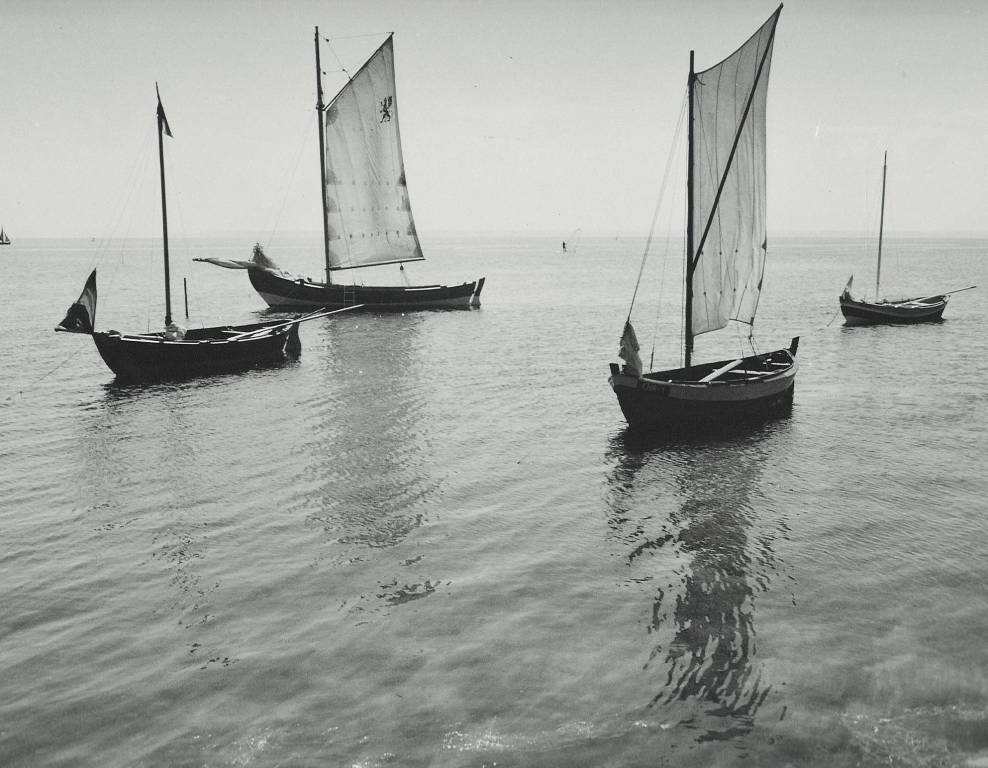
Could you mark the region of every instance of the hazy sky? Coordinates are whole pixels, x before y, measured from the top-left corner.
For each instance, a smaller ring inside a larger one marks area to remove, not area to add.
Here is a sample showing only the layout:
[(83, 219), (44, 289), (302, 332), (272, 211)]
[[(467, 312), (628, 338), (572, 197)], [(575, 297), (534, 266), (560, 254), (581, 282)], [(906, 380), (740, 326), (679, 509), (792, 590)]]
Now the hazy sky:
[[(170, 219), (175, 234), (246, 233), (261, 240), (272, 232), (319, 231), (313, 27), (330, 37), (345, 66), (355, 69), (393, 30), (402, 137), (412, 204), (420, 232), (510, 232), (642, 235), (647, 231), (684, 91), (690, 48), (701, 70), (731, 53), (773, 13), (775, 0), (534, 0), (470, 2), (352, 0), (209, 0), (2, 0), (0, 21), (0, 224), (17, 237), (159, 235), (154, 82), (158, 81), (174, 137), (168, 144)], [(883, 151), (890, 152), (886, 233), (983, 234), (988, 230), (988, 3), (983, 0), (789, 0), (779, 21), (769, 92), (768, 176), (770, 233), (865, 232), (875, 223)], [(322, 48), (327, 100), (343, 82), (330, 50)]]

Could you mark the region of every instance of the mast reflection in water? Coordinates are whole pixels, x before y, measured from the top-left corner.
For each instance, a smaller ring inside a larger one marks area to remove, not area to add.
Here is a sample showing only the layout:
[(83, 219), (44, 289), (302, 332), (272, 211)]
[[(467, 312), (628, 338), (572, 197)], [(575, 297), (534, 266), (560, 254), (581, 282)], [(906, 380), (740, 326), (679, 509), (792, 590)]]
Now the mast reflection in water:
[(773, 550), (773, 541), (787, 530), (780, 512), (766, 508), (759, 487), (762, 472), (772, 455), (779, 455), (787, 423), (776, 423), (743, 435), (700, 438), (677, 443), (649, 443), (629, 432), (617, 437), (611, 445), (618, 461), (612, 474), (609, 524), (615, 537), (627, 548), (627, 563), (633, 571), (628, 583), (649, 585), (655, 590), (648, 625), (650, 652), (644, 670), (656, 673), (659, 686), (647, 703), (648, 710), (662, 709), (664, 719), (701, 732), (698, 741), (728, 739), (748, 732), (772, 685), (763, 681), (756, 657), (755, 597), (766, 590), (781, 565)]
[(426, 378), (419, 349), (428, 330), (429, 314), (389, 315), (367, 315), (330, 327), (316, 344), (325, 383), (319, 397), (301, 405), (311, 426), (298, 446), (299, 459), (307, 467), (295, 501), (313, 523), (321, 525), (339, 547), (382, 548), (394, 546), (422, 524), (440, 480), (429, 466), (422, 426), (423, 412), (428, 406), (420, 382)]

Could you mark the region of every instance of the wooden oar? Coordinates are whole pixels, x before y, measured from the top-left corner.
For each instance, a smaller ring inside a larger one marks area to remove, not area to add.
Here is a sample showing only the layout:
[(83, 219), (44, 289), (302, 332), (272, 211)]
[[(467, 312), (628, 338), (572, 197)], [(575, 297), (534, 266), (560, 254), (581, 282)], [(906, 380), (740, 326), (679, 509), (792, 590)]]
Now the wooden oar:
[(952, 290), (939, 295), (948, 295), (968, 290), (978, 287), (975, 285), (971, 285), (966, 287), (959, 289)]
[(342, 312), (360, 308), (365, 305), (360, 304), (333, 310), (328, 310), (324, 311), (320, 309), (306, 315), (299, 316), (290, 320), (265, 326), (261, 328), (250, 331), (244, 332), (230, 336), (227, 340), (232, 341), (243, 339), (269, 332), (274, 329), (280, 328), (294, 324), (335, 314)]
[(972, 289), (977, 287), (976, 285), (972, 285), (960, 289), (956, 289), (949, 291), (932, 295), (917, 299), (909, 300), (912, 302), (920, 302), (937, 297), (950, 295)]

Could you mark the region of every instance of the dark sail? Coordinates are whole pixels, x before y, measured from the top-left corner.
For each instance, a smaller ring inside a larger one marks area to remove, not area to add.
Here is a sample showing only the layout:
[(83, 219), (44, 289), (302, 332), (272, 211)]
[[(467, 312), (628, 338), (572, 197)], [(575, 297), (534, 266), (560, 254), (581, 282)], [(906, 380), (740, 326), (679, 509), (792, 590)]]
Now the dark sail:
[(92, 334), (94, 329), (95, 312), (97, 299), (96, 270), (94, 269), (89, 277), (81, 294), (77, 301), (70, 306), (65, 317), (54, 330), (61, 331)]

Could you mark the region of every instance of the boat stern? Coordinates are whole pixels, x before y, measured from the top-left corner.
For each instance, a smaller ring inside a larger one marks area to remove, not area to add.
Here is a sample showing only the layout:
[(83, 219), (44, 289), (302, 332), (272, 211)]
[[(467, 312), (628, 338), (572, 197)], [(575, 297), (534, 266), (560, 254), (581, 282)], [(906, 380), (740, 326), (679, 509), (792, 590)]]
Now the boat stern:
[(484, 276), (479, 279), (476, 284), (476, 287), (470, 299), (470, 306), (475, 308), (480, 306), (480, 295), (485, 283), (486, 277)]

